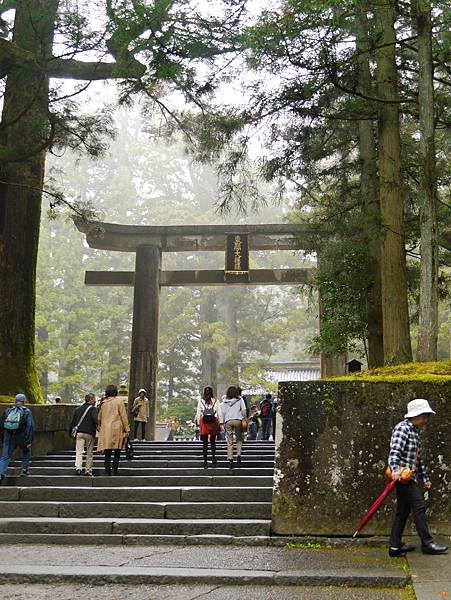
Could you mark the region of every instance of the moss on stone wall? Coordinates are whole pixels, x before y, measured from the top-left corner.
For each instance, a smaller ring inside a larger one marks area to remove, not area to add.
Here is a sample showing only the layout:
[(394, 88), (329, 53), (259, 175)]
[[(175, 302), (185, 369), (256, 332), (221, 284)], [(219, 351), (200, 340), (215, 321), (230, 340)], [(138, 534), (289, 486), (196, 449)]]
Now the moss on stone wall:
[(413, 381), (418, 381), (426, 383), (451, 383), (451, 361), (423, 362), (413, 362), (401, 365), (390, 367), (384, 367), (356, 373), (344, 377), (328, 378), (332, 381), (361, 381), (380, 382), (407, 383)]

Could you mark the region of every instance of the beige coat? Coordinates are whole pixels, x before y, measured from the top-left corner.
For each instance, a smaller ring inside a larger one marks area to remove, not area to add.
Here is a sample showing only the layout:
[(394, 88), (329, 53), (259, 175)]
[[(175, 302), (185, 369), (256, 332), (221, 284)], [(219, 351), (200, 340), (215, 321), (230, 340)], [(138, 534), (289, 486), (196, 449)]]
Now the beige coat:
[(99, 427), (98, 451), (102, 452), (106, 449), (122, 449), (125, 437), (130, 431), (126, 409), (122, 399), (118, 397), (108, 397), (103, 402), (100, 408), (98, 417)]
[(146, 397), (142, 399), (139, 395), (134, 401), (133, 406), (133, 411), (135, 408), (139, 408), (139, 414), (133, 419), (136, 421), (143, 422), (147, 423), (149, 416), (149, 401)]

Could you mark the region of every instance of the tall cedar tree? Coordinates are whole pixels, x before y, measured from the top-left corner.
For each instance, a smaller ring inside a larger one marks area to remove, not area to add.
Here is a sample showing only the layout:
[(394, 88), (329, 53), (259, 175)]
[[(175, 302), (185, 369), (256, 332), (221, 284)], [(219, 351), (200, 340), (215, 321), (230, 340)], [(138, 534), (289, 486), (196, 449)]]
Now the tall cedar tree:
[[(49, 0), (3, 0), (0, 5), (1, 26), (5, 35), (0, 40), (0, 74), (4, 81), (3, 109), (0, 130), (0, 394), (11, 395), (20, 390), (26, 393), (30, 401), (37, 402), (42, 399), (35, 367), (34, 345), (35, 327), (35, 278), (46, 149), (60, 146), (87, 147), (97, 154), (103, 145), (96, 138), (104, 121), (74, 114), (74, 100), (64, 97), (68, 89), (57, 90), (51, 79), (84, 81), (116, 79), (122, 81), (123, 99), (136, 92), (143, 92), (161, 106), (158, 94), (163, 86), (177, 88), (194, 100), (212, 88), (210, 80), (198, 82), (191, 63), (234, 49), (232, 43), (235, 20), (241, 14), (239, 1), (224, 0), (224, 19), (206, 19), (191, 8), (186, 0), (161, 1), (152, 3), (142, 0), (91, 0), (84, 2)], [(91, 12), (99, 19), (90, 26)], [(85, 89), (82, 84), (75, 92), (80, 93)], [(85, 60), (94, 56), (100, 57), (95, 61)], [(15, 11), (9, 21), (9, 10)], [(76, 60), (84, 53), (84, 60)], [(145, 63), (137, 62), (136, 55)]]

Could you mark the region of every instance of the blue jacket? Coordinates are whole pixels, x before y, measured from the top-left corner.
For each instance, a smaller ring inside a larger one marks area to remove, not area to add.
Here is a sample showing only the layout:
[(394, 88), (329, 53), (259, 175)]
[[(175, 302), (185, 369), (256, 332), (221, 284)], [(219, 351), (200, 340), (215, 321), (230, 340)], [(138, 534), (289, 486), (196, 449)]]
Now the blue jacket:
[[(17, 430), (13, 432), (7, 431), (10, 435), (14, 436), (15, 445), (21, 446), (25, 446), (31, 444), (33, 440), (34, 432), (34, 423), (32, 414), (31, 410), (24, 406), (24, 421), (22, 426)], [(0, 422), (0, 432), (5, 434), (4, 424), (6, 416), (6, 412), (10, 409), (6, 409), (3, 413)]]

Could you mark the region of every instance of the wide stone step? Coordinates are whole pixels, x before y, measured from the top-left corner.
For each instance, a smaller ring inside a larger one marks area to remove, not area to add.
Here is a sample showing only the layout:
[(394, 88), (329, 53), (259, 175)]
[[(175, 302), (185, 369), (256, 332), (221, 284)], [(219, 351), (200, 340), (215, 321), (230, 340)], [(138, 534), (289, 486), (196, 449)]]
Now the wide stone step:
[[(173, 454), (161, 453), (162, 454), (148, 453), (134, 453), (134, 457), (133, 461), (137, 460), (154, 461), (195, 461), (203, 459), (203, 454), (201, 450), (198, 452), (189, 452)], [(247, 452), (242, 454), (243, 460), (264, 461), (268, 461), (274, 464), (275, 456), (273, 453), (261, 452)], [(44, 460), (70, 460), (75, 459), (75, 452), (69, 452), (66, 454), (60, 454), (45, 456), (36, 456), (32, 457), (32, 461), (37, 460), (41, 461)], [(216, 458), (227, 461), (227, 454), (225, 450), (222, 452), (216, 452)], [(94, 458), (99, 460), (103, 460), (103, 455), (95, 451)], [(125, 455), (123, 452), (120, 459), (125, 461)], [(208, 453), (209, 458), (212, 456)]]
[[(126, 468), (203, 468), (203, 457), (200, 456), (192, 460), (170, 460), (148, 459), (134, 459), (131, 461), (121, 461), (120, 466)], [(59, 457), (55, 460), (43, 459), (32, 459), (32, 467), (67, 467), (74, 468), (75, 456), (68, 458)], [(274, 469), (274, 461), (265, 461), (246, 458), (243, 462), (243, 466), (247, 468), (253, 468)], [(94, 459), (94, 467), (99, 468), (103, 468), (104, 458), (97, 455)], [(19, 468), (22, 462), (18, 461), (11, 461), (9, 466)], [(227, 466), (226, 460), (218, 460), (218, 466)], [(211, 467), (211, 459), (209, 456), (208, 461), (209, 467)]]
[[(159, 567), (75, 566), (61, 566), (29, 565), (23, 566), (7, 565), (0, 568), (0, 584), (18, 583), (22, 585), (45, 582), (54, 584), (69, 583), (111, 586), (115, 584), (130, 585), (166, 585), (171, 584), (195, 586), (206, 584), (222, 587), (226, 585), (233, 586), (278, 586), (271, 589), (263, 588), (260, 593), (262, 598), (276, 598), (280, 592), (280, 586), (343, 586), (363, 588), (401, 588), (408, 584), (408, 576), (403, 573), (365, 572), (349, 569), (331, 573), (327, 568), (322, 571), (303, 569), (280, 571), (249, 569)], [(209, 593), (199, 589), (198, 598)], [(370, 592), (363, 592), (363, 597), (373, 597)], [(303, 599), (311, 595), (306, 595), (300, 589)], [(336, 597), (342, 598), (347, 596), (336, 593)], [(331, 588), (327, 588), (325, 594), (329, 595)], [(246, 597), (245, 590), (238, 595)]]
[[(202, 447), (202, 442), (135, 442), (132, 440), (134, 447), (154, 452), (157, 451), (182, 451), (182, 449), (197, 449)], [(269, 449), (274, 449), (275, 445), (273, 441), (245, 441), (242, 447), (246, 450), (256, 448), (260, 449), (264, 448)], [(227, 445), (225, 441), (216, 441), (216, 447), (226, 449)], [(71, 450), (56, 450), (54, 451), (50, 451), (49, 454), (57, 452), (58, 453), (68, 452)]]
[(108, 534), (165, 535), (218, 534), (240, 536), (247, 535), (252, 531), (253, 535), (269, 535), (270, 529), (270, 520), (232, 519), (171, 519), (91, 518), (87, 519), (65, 518), (31, 517), (13, 518), (0, 518), (0, 533), (21, 533), (46, 534), (51, 533)]
[[(199, 468), (191, 468), (169, 467), (164, 469), (151, 467), (143, 468), (120, 466), (120, 476), (124, 477), (147, 476), (157, 476), (161, 477), (172, 476), (200, 476), (211, 470), (215, 476), (235, 476), (235, 472), (243, 476), (267, 476), (271, 477), (273, 474), (273, 469), (255, 468), (249, 468), (244, 462), (240, 468), (232, 469), (232, 475), (230, 469), (219, 464), (215, 468), (210, 464), (209, 469)], [(74, 475), (75, 469), (73, 465), (70, 467), (30, 467), (29, 472), (31, 476), (67, 476)], [(103, 468), (99, 465), (94, 470), (95, 475), (103, 475)], [(18, 468), (14, 474), (19, 475), (20, 471)]]
[[(227, 475), (179, 476), (168, 475), (162, 476), (117, 476), (113, 477), (101, 476), (96, 477), (56, 475), (52, 476), (36, 476), (32, 475), (27, 477), (13, 476), (7, 476), (2, 485), (24, 487), (32, 486), (61, 487), (66, 486), (77, 487), (159, 487), (191, 487), (195, 486), (244, 487), (273, 487), (273, 477), (256, 475), (250, 476), (242, 475), (239, 468)], [(210, 469), (206, 472), (214, 473), (214, 469)]]
[(243, 502), (272, 502), (272, 487), (214, 487), (210, 486), (204, 487), (121, 487), (117, 488), (109, 487), (9, 487), (2, 486), (0, 490), (0, 501), (69, 502), (108, 502), (112, 500), (119, 502), (192, 502)]
[[(162, 450), (144, 450), (134, 449), (134, 454), (138, 457), (146, 457), (158, 459), (164, 458), (167, 459), (172, 459), (177, 458), (182, 459), (188, 456), (197, 457), (202, 455), (202, 446), (195, 449), (177, 450), (172, 451)], [(262, 456), (270, 458), (274, 458), (275, 452), (267, 449), (247, 449), (242, 452), (243, 456), (249, 456), (258, 457)], [(67, 451), (61, 451), (49, 452), (47, 456), (51, 458), (60, 457), (75, 456), (75, 450), (69, 450)], [(219, 456), (226, 456), (227, 452), (226, 448), (217, 448), (216, 453)], [(234, 450), (234, 454), (236, 455), (236, 450)]]
[(74, 518), (81, 519), (93, 517), (98, 518), (130, 518), (159, 519), (211, 519), (212, 517), (222, 519), (254, 519), (257, 515), (259, 519), (271, 519), (271, 503), (247, 502), (168, 502), (164, 503), (160, 502), (54, 502), (49, 501), (43, 502), (23, 501), (15, 503), (0, 501), (0, 518), (27, 517), (41, 517)]

